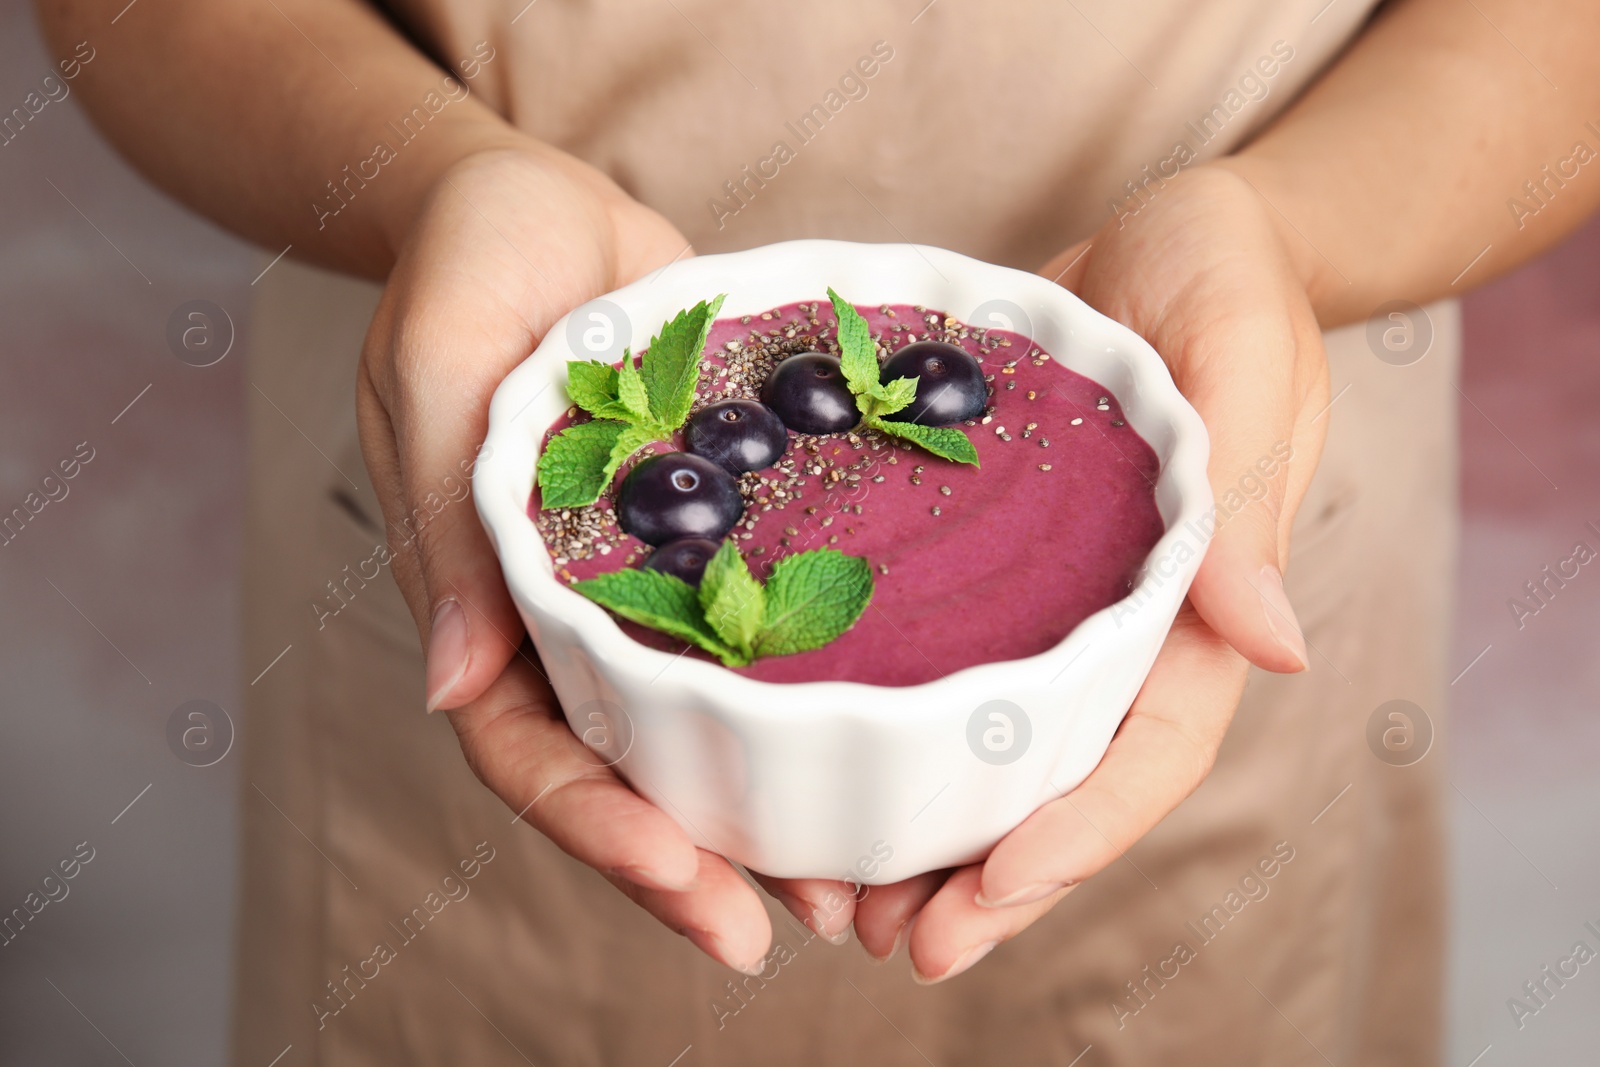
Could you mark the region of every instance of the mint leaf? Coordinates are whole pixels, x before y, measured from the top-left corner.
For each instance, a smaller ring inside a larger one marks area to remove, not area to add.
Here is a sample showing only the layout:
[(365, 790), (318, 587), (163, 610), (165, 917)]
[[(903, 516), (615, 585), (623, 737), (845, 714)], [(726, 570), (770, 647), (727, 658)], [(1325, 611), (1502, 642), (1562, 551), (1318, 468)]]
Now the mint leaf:
[(631, 423), (635, 417), (620, 400), (614, 400), (592, 412), (596, 418)]
[[(838, 320), (837, 336), (841, 352), (841, 370), (852, 392), (859, 397), (876, 395), (879, 385), (880, 368), (876, 356), (876, 348), (865, 320), (853, 306), (830, 287), (827, 291)], [(873, 414), (862, 406), (863, 415)]]
[(879, 418), (869, 419), (869, 425), (881, 432), (910, 442), (939, 457), (976, 466), (980, 466), (976, 450), (966, 434), (952, 427), (931, 427), (912, 422), (892, 421)]
[(631, 354), (625, 351), (618, 373), (617, 394), (620, 403), (627, 411), (633, 421), (648, 421), (650, 417), (648, 394), (644, 382)]
[(873, 593), (872, 569), (865, 559), (848, 556), (834, 549), (817, 549), (787, 557), (776, 563), (765, 589), (766, 601), (762, 627), (752, 646), (756, 655), (785, 655), (822, 647), (850, 628), (863, 612)]
[(702, 613), (696, 590), (678, 578), (657, 571), (640, 568), (629, 568), (575, 583), (573, 589), (620, 616), (691, 643), (717, 656), (728, 666), (743, 666), (751, 660), (748, 655), (727, 646), (708, 626)]
[(718, 551), (706, 567), (699, 590), (699, 600), (707, 623), (722, 640), (748, 658), (753, 658), (752, 646), (762, 625), (766, 600), (764, 589), (752, 575), (733, 541), (723, 541)]
[(567, 392), (572, 401), (598, 419), (609, 419), (627, 422), (635, 421), (637, 416), (619, 397), (620, 376), (617, 368), (597, 361), (573, 361), (568, 364)]
[(647, 391), (651, 419), (670, 430), (676, 430), (686, 419), (693, 401), (703, 351), (712, 323), (725, 298), (724, 293), (709, 303), (703, 301), (680, 313), (662, 327), (661, 332), (652, 340), (641, 361), (640, 373)]
[(616, 368), (598, 361), (569, 361), (567, 369), (567, 392), (574, 404), (599, 417), (603, 408), (618, 400), (618, 372)]
[(920, 379), (916, 377), (895, 379), (880, 386), (874, 393), (876, 411), (867, 414), (873, 416), (880, 416), (898, 412), (912, 403), (916, 397), (916, 392)]
[(629, 426), (620, 434), (609, 455), (603, 476), (605, 485), (609, 485), (619, 466), (634, 453), (648, 444), (661, 438), (655, 426)]
[(621, 421), (595, 420), (570, 426), (549, 440), (537, 462), (537, 480), (541, 490), (541, 508), (579, 507), (593, 504), (606, 489), (617, 466), (611, 460), (612, 453), (627, 427)]

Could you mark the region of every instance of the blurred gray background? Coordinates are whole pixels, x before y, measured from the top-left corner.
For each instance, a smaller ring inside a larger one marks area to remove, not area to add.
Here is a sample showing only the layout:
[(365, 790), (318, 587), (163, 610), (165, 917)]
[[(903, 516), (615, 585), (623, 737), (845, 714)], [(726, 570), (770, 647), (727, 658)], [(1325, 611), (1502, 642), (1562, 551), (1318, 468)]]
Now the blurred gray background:
[[(247, 390), (242, 344), (254, 280), (272, 259), (201, 221), (148, 187), (100, 141), (71, 99), (46, 106), (0, 153), (0, 514), (6, 514), (85, 441), (95, 456), (0, 554), (0, 915), (19, 905), (83, 841), (95, 856), (0, 953), (0, 1064), (220, 1064), (225, 1054), (235, 853), (234, 760), (192, 768), (168, 750), (167, 720), (182, 702), (203, 698), (231, 710), (262, 665), (239, 662), (239, 551)], [(1518, 1029), (1505, 1002), (1582, 940), (1600, 946), (1582, 924), (1600, 921), (1600, 672), (1600, 565), (1588, 566), (1520, 629), (1506, 602), (1583, 540), (1600, 549), (1600, 229), (1594, 224), (1565, 246), (1467, 300), (1462, 423), (1464, 516), (1450, 744), (1426, 757), (1447, 760), (1454, 788), (1450, 1062), (1458, 1067), (1595, 1063), (1600, 1037), (1600, 960), (1584, 968)], [(26, 3), (0, 0), (0, 113), (18, 104), (50, 69)], [(199, 298), (223, 308), (241, 338), (218, 364), (199, 369), (174, 358), (165, 333), (178, 305)]]

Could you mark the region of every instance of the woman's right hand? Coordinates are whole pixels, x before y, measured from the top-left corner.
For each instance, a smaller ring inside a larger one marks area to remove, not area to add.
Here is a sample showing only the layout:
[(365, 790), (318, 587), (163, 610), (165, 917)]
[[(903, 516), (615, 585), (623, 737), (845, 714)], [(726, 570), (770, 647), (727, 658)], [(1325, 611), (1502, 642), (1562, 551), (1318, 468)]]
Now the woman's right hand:
[[(363, 452), (389, 530), (421, 532), (394, 540), (392, 568), (427, 650), (426, 707), (447, 709), (471, 768), (506, 804), (575, 858), (595, 868), (645, 909), (724, 963), (743, 970), (757, 966), (770, 941), (770, 923), (757, 893), (724, 858), (697, 848), (680, 827), (599, 763), (571, 732), (524, 634), (495, 555), (469, 502), (454, 503), (420, 523), (471, 463), (486, 432), (489, 399), (502, 378), (535, 348), (550, 325), (569, 310), (689, 254), (689, 244), (671, 224), (585, 164), (529, 140), (478, 152), (442, 168), (406, 231), (366, 339), (358, 379), (357, 411)], [(836, 881), (763, 882), (789, 909), (828, 936), (842, 937), (854, 917), (849, 895)]]

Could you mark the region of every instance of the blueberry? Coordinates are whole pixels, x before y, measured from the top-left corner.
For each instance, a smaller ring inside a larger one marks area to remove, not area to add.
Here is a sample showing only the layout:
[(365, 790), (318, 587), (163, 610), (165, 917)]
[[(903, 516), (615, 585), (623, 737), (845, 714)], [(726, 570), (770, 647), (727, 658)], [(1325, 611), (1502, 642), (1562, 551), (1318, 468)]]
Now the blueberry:
[(706, 458), (683, 452), (674, 452), (645, 459), (632, 469), (621, 484), (616, 503), (619, 524), (624, 531), (653, 546), (685, 537), (721, 539), (741, 517), (745, 505), (733, 476)]
[(913, 422), (930, 426), (945, 426), (977, 417), (983, 413), (988, 396), (982, 368), (976, 358), (959, 346), (945, 342), (929, 340), (909, 344), (892, 355), (883, 365), (881, 376), (882, 382), (913, 377), (918, 379), (915, 400), (905, 408), (884, 417), (889, 420)]
[(720, 546), (719, 541), (696, 537), (686, 537), (666, 542), (655, 549), (644, 564), (645, 568), (665, 573), (696, 587), (700, 584), (705, 568)]
[(688, 422), (685, 433), (688, 450), (712, 460), (733, 474), (764, 469), (777, 461), (787, 448), (788, 434), (784, 424), (773, 410), (760, 403), (749, 400), (731, 399), (709, 405), (697, 412)]
[(808, 434), (827, 434), (843, 432), (854, 428), (860, 419), (855, 400), (846, 383), (837, 357), (817, 352), (807, 352), (790, 356), (778, 363), (763, 386), (762, 399), (790, 430)]

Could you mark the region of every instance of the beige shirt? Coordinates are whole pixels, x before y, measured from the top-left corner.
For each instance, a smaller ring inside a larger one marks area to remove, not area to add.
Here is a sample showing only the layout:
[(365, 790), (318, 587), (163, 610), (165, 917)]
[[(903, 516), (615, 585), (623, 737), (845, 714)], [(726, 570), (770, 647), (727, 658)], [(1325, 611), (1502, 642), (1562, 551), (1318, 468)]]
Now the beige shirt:
[(1227, 153), (1285, 107), (1353, 37), (1376, 4), (1371, 0), (1062, 0), (1044, 3), (909, 0), (893, 5), (834, 0), (803, 4), (717, 0), (518, 0), (390, 0), (389, 7), (452, 69), (494, 50), (470, 84), (519, 127), (600, 167), (636, 198), (664, 213), (705, 253), (800, 237), (924, 242), (1025, 269), (1036, 266), (1121, 211), (1130, 211), (1184, 164)]

